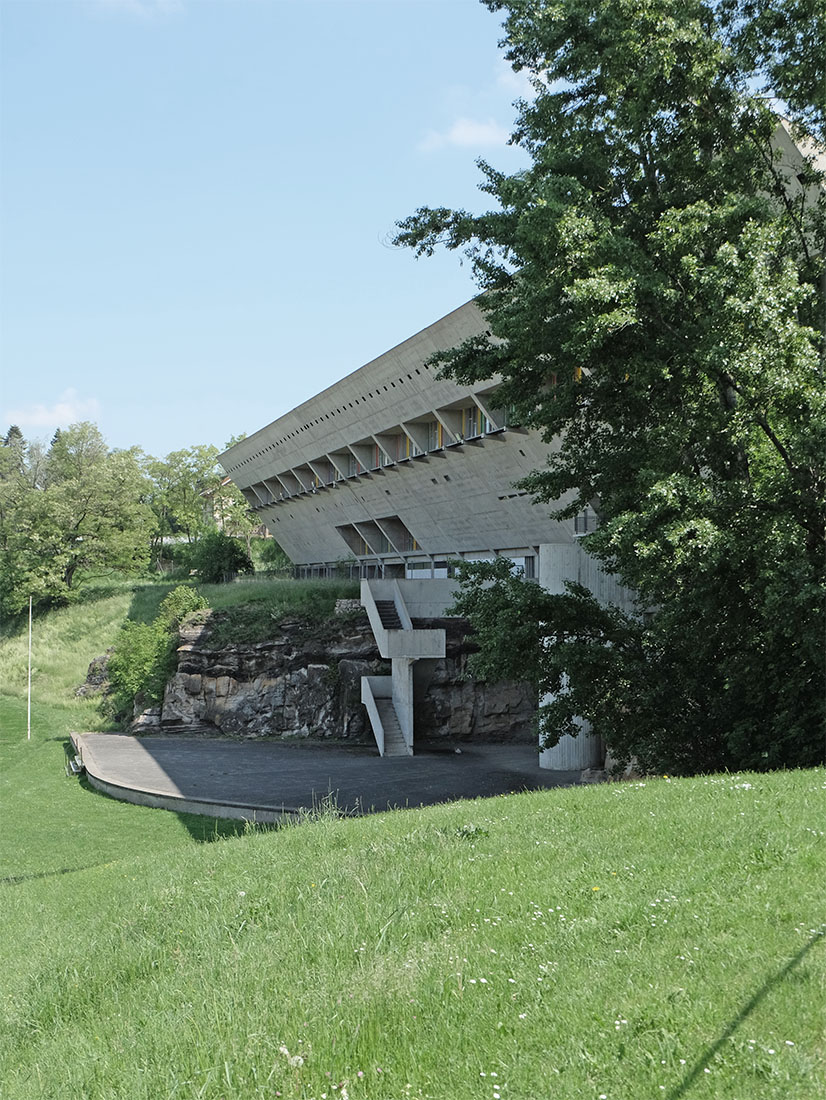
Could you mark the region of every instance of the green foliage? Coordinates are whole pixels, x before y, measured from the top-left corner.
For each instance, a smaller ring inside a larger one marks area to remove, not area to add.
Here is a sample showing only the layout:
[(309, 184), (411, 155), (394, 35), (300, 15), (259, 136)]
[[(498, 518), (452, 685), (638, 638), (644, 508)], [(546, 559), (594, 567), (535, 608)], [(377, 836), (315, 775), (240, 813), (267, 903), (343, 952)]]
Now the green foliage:
[(113, 647), (108, 668), (115, 713), (119, 716), (128, 715), (136, 700), (149, 705), (161, 703), (166, 683), (174, 670), (178, 628), (184, 619), (194, 612), (208, 607), (208, 601), (192, 587), (178, 586), (162, 600), (157, 615), (152, 622), (126, 621)]
[(155, 518), (153, 552), (157, 551), (163, 539), (173, 536), (184, 536), (187, 542), (195, 542), (201, 535), (215, 528), (215, 520), (210, 510), (209, 499), (203, 495), (214, 489), (219, 480), (216, 462), (218, 451), (213, 445), (202, 445), (170, 453), (162, 460), (151, 458), (146, 459), (146, 469), (150, 484), (147, 501)]
[(148, 704), (159, 703), (163, 695), (163, 690), (170, 671), (173, 640), (171, 635), (157, 620), (151, 624), (132, 622), (125, 623), (110, 658), (108, 668), (116, 714), (122, 715), (129, 712), (138, 695)]
[(279, 573), (286, 574), (292, 569), (292, 562), (274, 538), (254, 539), (252, 545), (252, 555), (256, 565), (260, 565), (266, 572), (275, 574)]
[(37, 444), (27, 444), (10, 430), (11, 442), (0, 447), (0, 549), (3, 563), (0, 572), (0, 609), (8, 616), (21, 612), (32, 595), (36, 606), (63, 604), (75, 597), (77, 578), (103, 571), (137, 572), (146, 564), (148, 549), (145, 536), (149, 514), (142, 501), (146, 486), (137, 451), (110, 451), (95, 425), (82, 422), (59, 432), (45, 456)]
[(469, 619), (473, 627), (473, 641), (481, 648), (468, 659), (468, 671), (474, 678), (495, 682), (506, 678), (533, 683), (539, 688), (542, 683), (543, 663), (540, 643), (543, 606), (548, 594), (536, 584), (523, 583), (522, 575), (514, 571), (508, 558), (497, 558), (491, 561), (471, 562), (460, 560), (453, 562), (455, 576), (460, 586), (453, 605), (446, 613)]
[(158, 615), (156, 620), (165, 631), (175, 632), (186, 617), (196, 611), (203, 610), (209, 607), (209, 601), (193, 587), (181, 585), (172, 590), (161, 602)]
[(208, 533), (199, 540), (192, 553), (192, 565), (203, 583), (214, 584), (230, 581), (240, 573), (252, 573), (254, 569), (250, 556), (238, 541), (222, 532), (216, 530)]
[(790, 117), (807, 128), (820, 143), (826, 142), (826, 26), (821, 0), (721, 0), (720, 13), (728, 32), (731, 45), (740, 65), (764, 94), (775, 97), (785, 104)]
[(210, 496), (212, 510), (215, 522), (220, 530), (229, 536), (243, 540), (247, 548), (247, 552), (251, 554), (251, 544), (255, 533), (262, 526), (259, 517), (251, 510), (248, 502), (239, 489), (230, 478), (219, 476)]
[[(27, 442), (17, 426), (11, 425), (0, 445), (0, 611), (8, 618), (24, 612), (31, 594), (37, 607), (61, 605), (76, 599), (79, 585), (103, 572), (141, 573), (151, 561), (159, 568), (173, 564), (173, 575), (189, 576), (196, 542), (220, 527), (224, 534), (242, 539), (247, 548), (246, 558), (214, 540), (206, 554), (209, 578), (220, 564), (222, 575), (246, 570), (252, 536), (259, 524), (242, 495), (216, 464), (217, 448), (207, 445), (174, 452), (161, 461), (144, 455), (137, 449), (110, 452), (96, 425), (83, 422), (56, 432), (47, 451), (39, 444)], [(272, 568), (284, 564), (274, 558)]]
[[(566, 0), (554, 5), (516, 0), (485, 0), (491, 9), (505, 12), (506, 57), (533, 80), (536, 98), (520, 105), (514, 138), (532, 157), (527, 170), (508, 178), (483, 164), (484, 188), (499, 206), (487, 214), (424, 208), (400, 224), (398, 240), (426, 256), (439, 245), (467, 250), (484, 295), (480, 300), (495, 340), (475, 338), (437, 358), (447, 373), (467, 384), (499, 374), (498, 402), (560, 447), (523, 485), (562, 519), (591, 503), (602, 521), (586, 548), (639, 594), (639, 619), (598, 610), (581, 590), (560, 598), (554, 613), (571, 627), (563, 646), (552, 629), (525, 670), (538, 682), (553, 682), (564, 665), (566, 688), (542, 718), (549, 738), (571, 727), (576, 710), (623, 750), (683, 768), (810, 764), (823, 758), (825, 685), (822, 655), (826, 585), (826, 389), (823, 385), (826, 305), (826, 209), (822, 172), (805, 142), (797, 152), (758, 85), (774, 90), (811, 134), (823, 134), (823, 23), (785, 24), (763, 3), (737, 0), (721, 5), (671, 0)], [(499, 577), (498, 589), (518, 620), (521, 598)], [(807, 12), (808, 0), (783, 0), (781, 12)]]

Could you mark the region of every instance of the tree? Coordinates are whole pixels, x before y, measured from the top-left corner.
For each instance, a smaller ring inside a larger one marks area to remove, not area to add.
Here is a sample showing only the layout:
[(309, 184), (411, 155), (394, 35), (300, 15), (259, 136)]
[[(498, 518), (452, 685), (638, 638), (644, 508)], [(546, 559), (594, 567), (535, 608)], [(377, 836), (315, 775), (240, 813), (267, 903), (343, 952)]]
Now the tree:
[[(0, 477), (0, 607), (7, 614), (17, 614), (27, 603), (31, 594), (37, 604), (64, 603), (74, 589), (79, 571), (100, 570), (136, 571), (145, 565), (147, 554), (146, 530), (149, 523), (149, 513), (142, 501), (146, 488), (137, 451), (110, 451), (95, 424), (79, 423), (60, 432), (44, 458), (38, 446), (25, 447), (21, 461), (9, 461), (9, 455), (3, 453)], [(13, 450), (4, 445), (0, 451)]]
[[(397, 241), (427, 256), (439, 245), (469, 253), (490, 331), (437, 358), (447, 373), (465, 383), (501, 375), (500, 401), (560, 448), (525, 484), (539, 501), (570, 517), (590, 502), (602, 521), (586, 548), (639, 593), (639, 615), (631, 618), (597, 607), (584, 590), (534, 601), (539, 659), (527, 663), (535, 681), (559, 689), (541, 721), (550, 744), (582, 714), (621, 751), (681, 769), (814, 763), (824, 754), (824, 532), (826, 528), (826, 233), (822, 167), (805, 139), (824, 135), (824, 24), (813, 19), (789, 28), (776, 14), (813, 11), (807, 0), (702, 2), (694, 0), (483, 0), (492, 11), (505, 11), (506, 57), (531, 76), (536, 98), (520, 103), (513, 140), (531, 155), (527, 170), (507, 177), (482, 162), (483, 188), (499, 205), (487, 214), (424, 208), (399, 224)], [(506, 607), (517, 582), (487, 577)], [(773, 96), (785, 97), (790, 120), (779, 131)], [(788, 157), (790, 133), (802, 151), (795, 164)], [(495, 629), (481, 634), (495, 646)]]
[(193, 552), (192, 563), (198, 573), (200, 580), (206, 583), (222, 583), (233, 579), (239, 573), (251, 573), (255, 570), (248, 554), (237, 540), (215, 529), (202, 537), (198, 542)]
[(22, 450), (25, 446), (25, 440), (21, 430), (18, 425), (11, 425), (3, 441), (3, 446), (17, 450)]
[(216, 466), (218, 450), (212, 445), (199, 445), (170, 453), (162, 460), (149, 458), (145, 466), (152, 485), (148, 501), (155, 517), (155, 527), (152, 550), (154, 555), (166, 537), (183, 536), (188, 543), (194, 543), (202, 535), (216, 526), (203, 492), (215, 486), (218, 477)]
[[(230, 477), (226, 476), (221, 468), (217, 469), (211, 496), (213, 514), (219, 530), (232, 537), (244, 540), (248, 558), (252, 553), (252, 539), (262, 526), (259, 518), (251, 509), (249, 503)], [(232, 436), (225, 446), (226, 450), (245, 439), (246, 432)]]

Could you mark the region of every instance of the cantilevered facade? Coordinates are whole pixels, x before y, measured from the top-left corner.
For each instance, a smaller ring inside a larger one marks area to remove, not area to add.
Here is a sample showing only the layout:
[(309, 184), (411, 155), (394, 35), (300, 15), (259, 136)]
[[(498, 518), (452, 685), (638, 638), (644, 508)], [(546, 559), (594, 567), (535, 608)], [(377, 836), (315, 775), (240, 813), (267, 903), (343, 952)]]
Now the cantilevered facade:
[(325, 572), (344, 560), (360, 562), (362, 576), (408, 577), (443, 576), (447, 559), (505, 554), (524, 565), (527, 575), (536, 575), (540, 544), (574, 541), (575, 523), (554, 521), (515, 485), (522, 476), (546, 464), (549, 448), (538, 435), (513, 423), (498, 401), (496, 380), (470, 387), (439, 378), (437, 368), (426, 366), (429, 356), (486, 330), (484, 319), (476, 303), (471, 301), (226, 451), (219, 460), (293, 562), (307, 572)]
[[(553, 445), (513, 421), (497, 396), (497, 379), (469, 387), (441, 378), (428, 361), (433, 354), (486, 331), (484, 316), (471, 301), (224, 452), (219, 461), (301, 573), (324, 576), (346, 563), (362, 577), (362, 596), (381, 655), (391, 662), (392, 675), (363, 677), (362, 693), (381, 754), (412, 754), (414, 730), (413, 703), (433, 661), (445, 657), (445, 633), (424, 621), (440, 615), (451, 602), (453, 586), (447, 578), (450, 559), (509, 558), (551, 591), (563, 591), (566, 580), (574, 580), (589, 587), (599, 598), (627, 604), (631, 598), (581, 548), (578, 537), (594, 522), (588, 511), (573, 520), (556, 521), (517, 484), (524, 475), (545, 465)], [(600, 749), (594, 738), (583, 736), (541, 755), (545, 766), (566, 768), (591, 765)]]

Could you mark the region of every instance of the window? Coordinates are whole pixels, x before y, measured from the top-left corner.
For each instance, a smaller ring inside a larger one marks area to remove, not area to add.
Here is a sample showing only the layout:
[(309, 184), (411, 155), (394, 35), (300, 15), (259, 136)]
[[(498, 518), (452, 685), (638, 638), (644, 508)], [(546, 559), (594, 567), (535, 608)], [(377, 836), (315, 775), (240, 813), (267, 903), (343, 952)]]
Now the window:
[(575, 537), (583, 537), (591, 533), (596, 530), (599, 524), (598, 518), (594, 510), (588, 504), (584, 509), (574, 517), (574, 533)]
[(482, 435), (490, 430), (488, 422), (478, 406), (474, 405), (469, 407), (462, 409), (462, 434), (464, 438), (473, 438)]

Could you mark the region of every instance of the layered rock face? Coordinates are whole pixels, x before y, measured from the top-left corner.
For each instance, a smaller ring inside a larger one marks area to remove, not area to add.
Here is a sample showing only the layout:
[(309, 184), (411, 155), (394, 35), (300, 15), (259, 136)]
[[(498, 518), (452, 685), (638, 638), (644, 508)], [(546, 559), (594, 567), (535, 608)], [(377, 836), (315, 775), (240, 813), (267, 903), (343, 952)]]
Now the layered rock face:
[(164, 730), (211, 727), (221, 732), (251, 737), (334, 738), (366, 742), (372, 735), (360, 697), (361, 676), (381, 671), (378, 651), (368, 627), (366, 631), (358, 618), (339, 616), (317, 627), (298, 620), (285, 620), (276, 627), (272, 638), (264, 642), (212, 645), (210, 639), (214, 615), (203, 625), (181, 627), (177, 671), (166, 686), (161, 713), (161, 726)]
[[(206, 730), (252, 738), (339, 740), (368, 744), (374, 741), (367, 714), (361, 702), (361, 676), (389, 674), (389, 662), (381, 660), (365, 613), (350, 611), (319, 625), (288, 619), (275, 626), (272, 638), (260, 643), (213, 644), (210, 640), (221, 612), (214, 612), (203, 625), (182, 626), (177, 671), (167, 685), (158, 724), (164, 732)], [(417, 742), (484, 740), (532, 741), (535, 703), (530, 687), (510, 683), (490, 684), (464, 680), (467, 657), (472, 647), (464, 640), (464, 624), (456, 620), (439, 620), (447, 630), (447, 657), (440, 661), (419, 661), (414, 668)]]
[(446, 658), (438, 660), (421, 660), (414, 664), (414, 693), (415, 737), (418, 742), (449, 740), (453, 741), (476, 740), (488, 742), (536, 742), (534, 722), (537, 707), (535, 693), (529, 685), (506, 681), (489, 683), (466, 678), (468, 657), (476, 648), (467, 636), (469, 627), (466, 621), (454, 618), (415, 620), (415, 626), (446, 629)]

